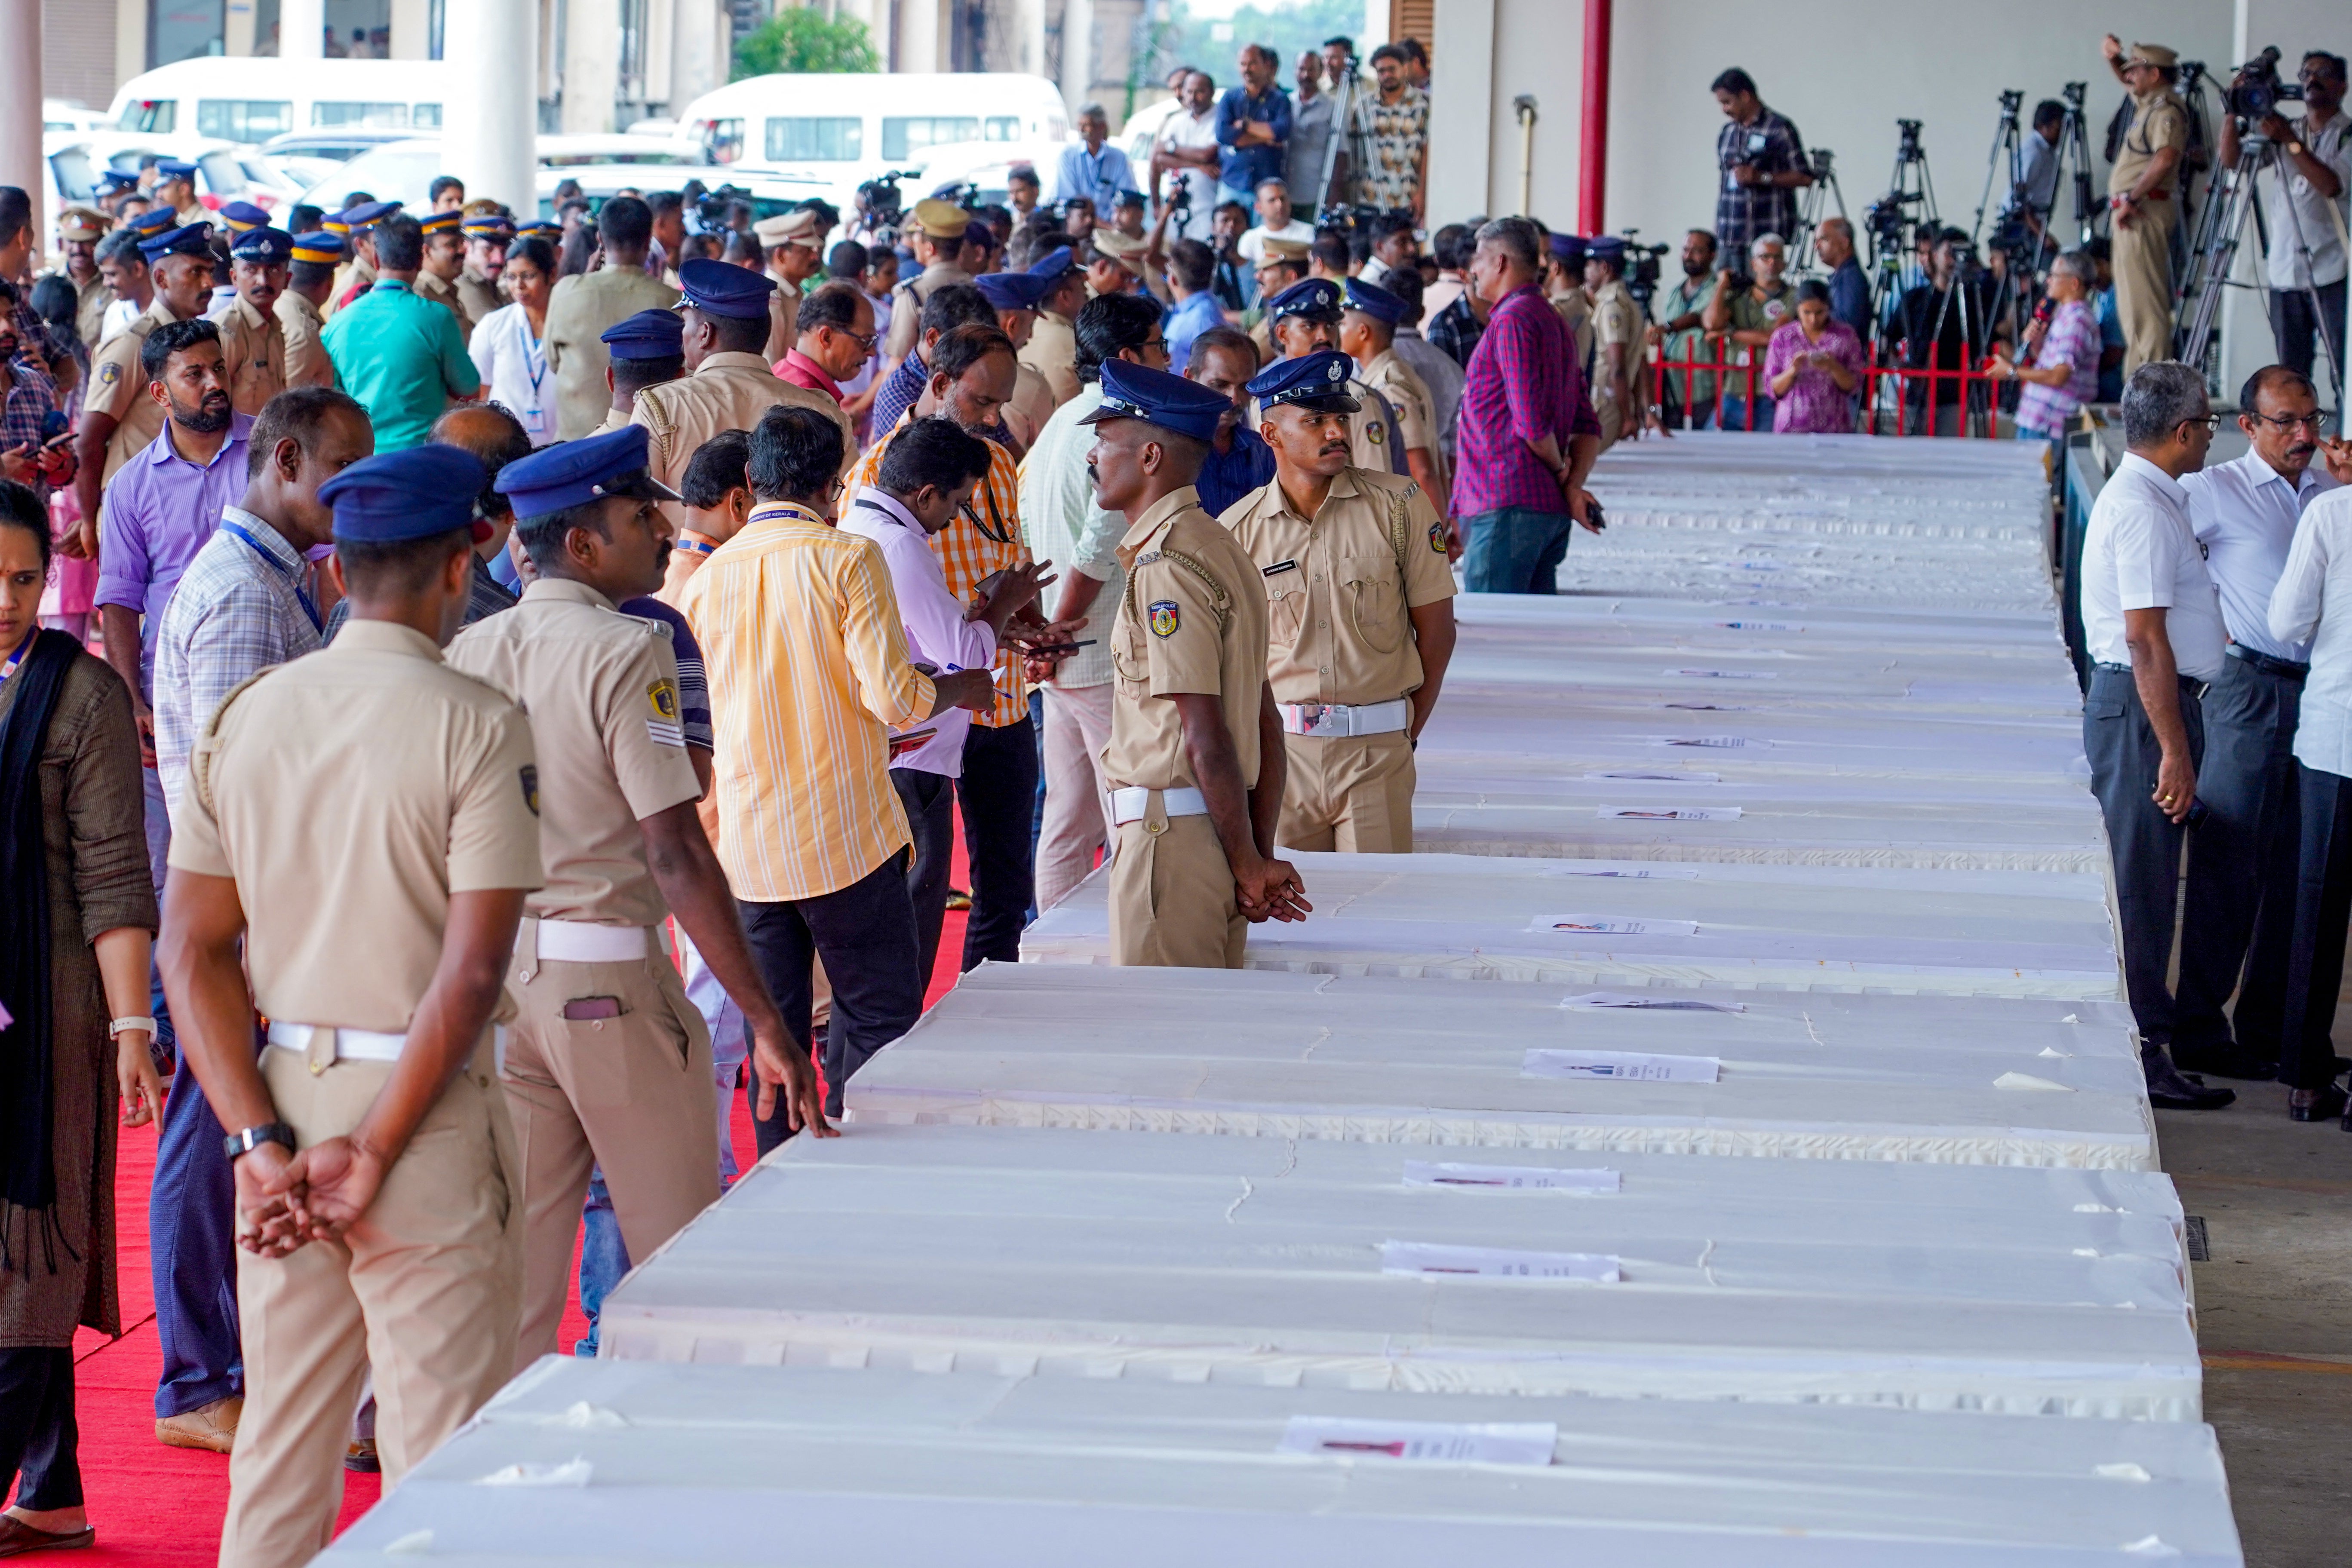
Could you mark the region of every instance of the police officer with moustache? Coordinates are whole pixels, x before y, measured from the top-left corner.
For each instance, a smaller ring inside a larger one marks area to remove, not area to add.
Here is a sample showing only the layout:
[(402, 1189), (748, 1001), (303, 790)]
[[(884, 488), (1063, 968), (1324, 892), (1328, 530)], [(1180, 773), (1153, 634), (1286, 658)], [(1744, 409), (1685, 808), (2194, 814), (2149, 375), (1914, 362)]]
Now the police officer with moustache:
[(449, 665), (503, 690), (528, 711), (539, 756), (540, 846), (547, 883), (529, 899), (509, 984), (520, 1007), (500, 1069), (522, 1156), (525, 1275), (517, 1368), (556, 1350), (575, 1237), (592, 1166), (601, 1164), (630, 1258), (648, 1258), (719, 1194), (710, 1040), (703, 1018), (688, 1001), (669, 951), (666, 921), (673, 911), (749, 1024), (762, 1115), (772, 1115), (782, 1085), (789, 1126), (826, 1131), (807, 1052), (796, 1049), (745, 943), (735, 904), (696, 811), (702, 792), (681, 731), (677, 666), (667, 625), (622, 614), (616, 605), (661, 587), (673, 529), (656, 503), (679, 500), (646, 472), (647, 434), (633, 426), (556, 446), (507, 465), (496, 481), (517, 516), (516, 534), (537, 571), (515, 608), (470, 626), (448, 647)]
[(324, 319), (321, 309), (331, 290), (335, 268), (347, 250), (341, 237), (322, 229), (295, 237), (289, 252), (291, 260), (287, 285), (277, 298), (272, 310), (281, 330), (287, 385), (338, 385), (337, 373), (323, 343)]
[(676, 310), (651, 309), (640, 311), (604, 330), (600, 336), (609, 359), (604, 376), (611, 403), (601, 423), (589, 434), (603, 435), (629, 426), (637, 395), (646, 388), (677, 381), (684, 373), (682, 341), (683, 324)]
[(1073, 249), (1066, 246), (1054, 248), (1031, 265), (1028, 275), (1042, 281), (1035, 321), (1027, 342), (1019, 348), (1018, 356), (1022, 365), (1043, 377), (1055, 408), (1077, 395), (1080, 384), (1076, 369), (1076, 350), (1075, 318), (1087, 300), (1086, 272), (1075, 265)]
[[(197, 742), (173, 838), (160, 963), (186, 1059), (225, 1128), (236, 1181), (246, 1387), (220, 1557), (242, 1568), (298, 1568), (327, 1545), (340, 1508), (341, 1458), (363, 1371), (373, 1364), (383, 1479), (394, 1486), (511, 1375), (520, 1274), (520, 1164), (494, 1069), (493, 1024), (513, 1014), (502, 989), (527, 892), (541, 885), (536, 770), (530, 721), (506, 697), (441, 661), (468, 600), (472, 505), (484, 471), (470, 453), (434, 444), (357, 462), (320, 489), (335, 513), (335, 571), (353, 618), (330, 647), (264, 672), (224, 700)], [(268, 1048), (255, 1054), (255, 1014), (268, 1018)]]
[(1328, 352), (1278, 363), (1248, 384), (1263, 412), (1262, 433), (1276, 455), (1276, 479), (1232, 507), (1221, 519), (1263, 574), (1269, 605), (1269, 685), (1277, 704), (1287, 762), (1277, 842), (1289, 849), (1407, 854), (1412, 848), (1413, 744), (1433, 709), (1455, 641), (1446, 527), (1414, 481), (1349, 466), (1348, 422), (1358, 404), (1345, 393), (1348, 356)]
[(916, 278), (899, 282), (894, 289), (891, 324), (882, 351), (885, 366), (894, 366), (914, 348), (919, 333), (922, 308), (934, 289), (952, 284), (971, 284), (973, 276), (961, 267), (964, 237), (971, 226), (969, 213), (954, 203), (934, 197), (915, 204), (909, 238), (923, 270)]
[(1361, 381), (1386, 401), (1394, 415), (1397, 448), (1402, 454), (1406, 471), (1443, 517), (1450, 487), (1439, 439), (1435, 401), (1425, 381), (1394, 351), (1395, 332), (1407, 309), (1402, 299), (1387, 289), (1352, 278), (1345, 284), (1339, 348), (1354, 362)]
[(85, 518), (98, 518), (102, 488), (128, 460), (155, 438), (165, 420), (163, 405), (149, 396), (140, 358), (148, 335), (160, 325), (202, 317), (210, 296), (213, 263), (209, 223), (170, 230), (139, 245), (153, 280), (155, 295), (149, 308), (98, 351), (76, 444), (76, 498)]
[(470, 320), (477, 321), (509, 302), (497, 285), (508, 247), (514, 236), (514, 225), (504, 215), (490, 211), (464, 217), (459, 227), (465, 242), (465, 262), (454, 288)]
[(478, 319), (471, 314), (457, 287), (464, 265), (464, 246), (459, 212), (452, 209), (431, 213), (418, 220), (424, 242), (419, 269), (414, 287), (418, 296), (444, 306), (456, 316), (462, 335), (469, 342)]
[[(1269, 304), (1269, 334), (1281, 360), (1339, 350), (1343, 293), (1340, 284), (1326, 279), (1309, 279), (1280, 292)], [(1364, 416), (1350, 423), (1351, 462), (1358, 468), (1402, 475), (1407, 472), (1403, 442), (1393, 410), (1386, 399), (1365, 384), (1351, 368), (1344, 382), (1344, 392), (1365, 410)]]
[(225, 368), (236, 413), (257, 416), (264, 405), (289, 384), (286, 342), (275, 303), (287, 288), (294, 247), (293, 237), (272, 226), (256, 226), (238, 234), (230, 245), (231, 276), (236, 294), (218, 316)]
[(1285, 785), (1280, 721), (1266, 678), (1267, 611), (1257, 566), (1199, 505), (1192, 481), (1229, 401), (1213, 391), (1171, 374), (1109, 359), (1101, 365), (1102, 403), (1081, 421), (1097, 427), (1088, 466), (1099, 505), (1129, 519), (1117, 553), (1129, 574), (1113, 630), (1114, 697), (1110, 739), (1101, 756), (1117, 835), (1110, 888), (1112, 962), (1124, 965), (1240, 968), (1247, 922), (1303, 920), (1310, 909), (1296, 868), (1272, 856)]

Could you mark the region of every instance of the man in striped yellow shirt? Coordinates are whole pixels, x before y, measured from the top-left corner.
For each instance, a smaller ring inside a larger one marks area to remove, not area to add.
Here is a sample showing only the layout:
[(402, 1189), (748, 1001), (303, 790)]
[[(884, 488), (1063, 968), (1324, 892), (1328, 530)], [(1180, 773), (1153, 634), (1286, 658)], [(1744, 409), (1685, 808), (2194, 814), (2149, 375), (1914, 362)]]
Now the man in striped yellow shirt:
[[(829, 1115), (838, 1115), (846, 1078), (918, 1019), (924, 993), (907, 869), (911, 834), (887, 773), (890, 727), (905, 727), (954, 707), (985, 710), (993, 687), (987, 669), (927, 675), (909, 662), (899, 609), (878, 547), (833, 526), (844, 452), (838, 426), (828, 416), (790, 405), (771, 408), (751, 435), (747, 475), (759, 503), (741, 531), (713, 552), (683, 589), (678, 602), (706, 655), (719, 769), (714, 784), (719, 857), (737, 897), (752, 952), (796, 1039), (809, 1040), (812, 958), (821, 956), (834, 991), (834, 1010), (821, 1060)], [(755, 1127), (763, 1154), (789, 1135), (782, 1112)]]
[[(995, 664), (997, 695), (992, 707), (978, 713), (966, 738), (957, 790), (971, 882), (971, 903), (961, 967), (967, 971), (988, 958), (1015, 963), (1034, 887), (1033, 826), (1038, 776), (1038, 753), (1022, 657), (1024, 644), (1066, 642), (1068, 628), (1044, 624), (1032, 607), (1007, 626)], [(931, 379), (898, 426), (877, 440), (849, 475), (851, 491), (875, 482), (891, 439), (913, 419), (945, 416), (973, 436), (985, 437), (1014, 390), (1018, 359), (1010, 338), (994, 327), (971, 324), (944, 332), (925, 356)], [(968, 606), (982, 599), (982, 583), (1029, 562), (1019, 517), (1019, 473), (1009, 450), (992, 439), (989, 475), (956, 520), (929, 541), (940, 559), (949, 592)]]

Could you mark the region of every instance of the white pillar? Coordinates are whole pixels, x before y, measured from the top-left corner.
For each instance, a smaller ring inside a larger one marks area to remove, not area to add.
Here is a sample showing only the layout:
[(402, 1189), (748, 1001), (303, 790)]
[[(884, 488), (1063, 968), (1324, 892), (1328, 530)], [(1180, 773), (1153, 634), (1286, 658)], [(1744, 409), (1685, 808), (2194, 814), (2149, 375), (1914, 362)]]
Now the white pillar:
[(323, 58), (323, 36), (325, 25), (325, 0), (279, 0), (279, 55), (286, 58)]
[(45, 207), (46, 182), (43, 170), (42, 58), (42, 6), (20, 2), (0, 5), (0, 183), (24, 188), (30, 197), (35, 258), (47, 251), (49, 227)]
[(537, 216), (535, 162), (539, 48), (537, 7), (512, 0), (446, 0), (444, 55), (457, 79), (444, 110), (445, 168), (463, 180), (469, 199), (489, 198), (507, 203), (524, 220)]

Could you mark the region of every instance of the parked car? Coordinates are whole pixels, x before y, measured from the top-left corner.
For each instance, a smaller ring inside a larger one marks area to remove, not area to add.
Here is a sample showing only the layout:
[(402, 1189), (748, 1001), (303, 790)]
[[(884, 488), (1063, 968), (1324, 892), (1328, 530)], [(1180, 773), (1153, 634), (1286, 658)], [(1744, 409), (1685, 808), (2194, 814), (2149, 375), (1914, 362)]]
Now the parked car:
[[(537, 216), (552, 217), (554, 188), (567, 178), (577, 181), (593, 207), (619, 190), (680, 190), (689, 181), (698, 179), (709, 188), (731, 184), (748, 190), (757, 217), (774, 216), (800, 201), (827, 195), (827, 183), (818, 178), (693, 163), (575, 163), (539, 169), (536, 184)], [(420, 210), (428, 203), (430, 182), (446, 167), (439, 140), (413, 139), (375, 149), (337, 167), (332, 174), (297, 198), (333, 212), (352, 190), (365, 190), (379, 200), (397, 200)], [(542, 142), (586, 140), (575, 138), (542, 138)]]

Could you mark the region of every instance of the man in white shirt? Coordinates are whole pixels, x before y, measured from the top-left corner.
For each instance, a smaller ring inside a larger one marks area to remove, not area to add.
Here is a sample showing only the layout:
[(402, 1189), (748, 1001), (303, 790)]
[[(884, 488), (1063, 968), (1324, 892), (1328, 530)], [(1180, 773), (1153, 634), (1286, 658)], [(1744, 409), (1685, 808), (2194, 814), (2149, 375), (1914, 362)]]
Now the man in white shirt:
[[(2315, 336), (2332, 346), (2328, 357), (2337, 367), (2339, 388), (2345, 348), (2347, 263), (2343, 224), (2352, 206), (2352, 156), (2347, 156), (2347, 137), (2352, 126), (2342, 107), (2347, 89), (2345, 58), (2315, 49), (2304, 55), (2301, 68), (2305, 113), (2294, 122), (2273, 111), (2254, 127), (2273, 144), (2273, 164), (2257, 177), (2268, 249), (2266, 269), (2271, 318), (2280, 362), (2307, 377), (2314, 370)], [(2241, 146), (2235, 117), (2222, 118), (2219, 154), (2224, 163), (2236, 162)]]
[(1171, 115), (1155, 139), (1150, 164), (1155, 206), (1173, 207), (1181, 201), (1189, 202), (1182, 223), (1170, 222), (1167, 239), (1193, 238), (1206, 243), (1213, 237), (1213, 210), (1217, 201), (1221, 149), (1216, 138), (1215, 89), (1207, 73), (1195, 71), (1186, 78), (1179, 94), (1180, 110)]
[[(992, 667), (1004, 624), (1054, 579), (1038, 575), (1048, 563), (1019, 564), (995, 576), (985, 602), (969, 609), (948, 590), (940, 560), (927, 542), (956, 520), (991, 469), (989, 445), (946, 417), (916, 419), (897, 434), (883, 457), (874, 484), (860, 488), (840, 517), (839, 529), (876, 541), (889, 574), (913, 663), (941, 674)], [(915, 723), (891, 738), (890, 779), (908, 817), (916, 853), (908, 885), (917, 917), (920, 973), (929, 984), (943, 924), (953, 838), (952, 801), (971, 715), (954, 707)]]
[(1296, 216), (1286, 180), (1269, 177), (1259, 182), (1255, 193), (1255, 209), (1259, 223), (1243, 234), (1235, 245), (1238, 254), (1253, 269), (1264, 264), (1265, 241), (1268, 237), (1311, 243), (1315, 235), (1314, 226)]
[(2095, 666), (2084, 704), (2084, 741), (2111, 847), (2127, 994), (2141, 1036), (2143, 1066), (2152, 1103), (2166, 1109), (2214, 1109), (2232, 1102), (2235, 1093), (2182, 1078), (2165, 1052), (2173, 1034), (2174, 1003), (2167, 981), (2176, 910), (2182, 832), (2195, 805), (2202, 731), (2199, 692), (2223, 672), (2226, 637), (2217, 597), (2194, 532), (2180, 477), (2201, 468), (2212, 437), (2212, 421), (2200, 373), (2175, 361), (2143, 364), (2126, 383), (2122, 404), (2128, 452), (2101, 490), (2089, 521), (2083, 558), (2080, 607), (2086, 648)]
[[(2292, 748), (2309, 657), (2308, 645), (2273, 638), (2268, 626), (2272, 597), (2305, 506), (2336, 482), (2314, 459), (2323, 425), (2311, 382), (2282, 364), (2257, 371), (2241, 391), (2239, 424), (2252, 444), (2244, 457), (2181, 477), (2197, 540), (2204, 550), (2231, 641), (2223, 668), (2200, 701), (2204, 737), (2197, 798), (2205, 807), (2190, 862), (2171, 1054), (2183, 1069), (2258, 1079), (2274, 1077), (2293, 923), (2296, 868), (2296, 801)], [(2233, 990), (2240, 995), (2233, 1020), (2222, 1009)]]

